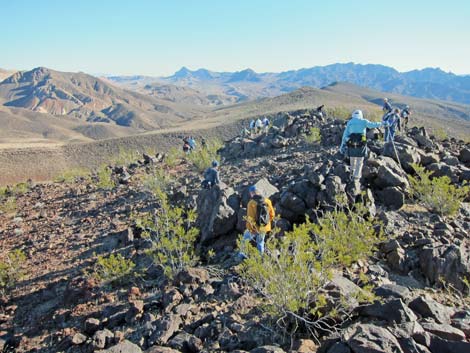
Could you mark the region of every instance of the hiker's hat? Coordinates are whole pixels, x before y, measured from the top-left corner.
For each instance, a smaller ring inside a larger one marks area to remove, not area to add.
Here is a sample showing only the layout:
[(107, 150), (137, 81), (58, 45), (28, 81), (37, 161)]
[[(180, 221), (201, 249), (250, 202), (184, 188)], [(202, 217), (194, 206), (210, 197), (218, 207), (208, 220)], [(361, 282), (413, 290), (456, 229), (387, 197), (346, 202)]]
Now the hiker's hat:
[(218, 167), (219, 166), (219, 162), (215, 160), (213, 161), (212, 162), (212, 167)]
[(250, 185), (248, 191), (251, 193), (256, 193), (257, 191), (257, 187), (254, 185)]

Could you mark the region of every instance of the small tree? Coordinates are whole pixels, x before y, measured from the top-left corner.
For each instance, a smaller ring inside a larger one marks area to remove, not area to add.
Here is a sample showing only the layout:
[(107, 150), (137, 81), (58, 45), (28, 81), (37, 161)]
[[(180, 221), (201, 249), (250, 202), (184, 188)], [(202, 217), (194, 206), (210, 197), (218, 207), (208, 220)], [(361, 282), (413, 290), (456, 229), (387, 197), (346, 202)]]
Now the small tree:
[(109, 190), (115, 187), (115, 183), (113, 179), (112, 178), (112, 171), (108, 166), (102, 165), (99, 169), (97, 173), (98, 182), (97, 183), (97, 187), (102, 189)]
[(321, 136), (320, 129), (316, 127), (311, 127), (308, 132), (309, 133), (305, 134), (304, 139), (308, 144), (313, 144), (321, 142)]
[(193, 151), (187, 155), (187, 159), (194, 165), (196, 169), (200, 172), (204, 171), (206, 168), (210, 167), (212, 161), (221, 158), (218, 154), (218, 149), (222, 148), (223, 144), (220, 140), (216, 139), (211, 139), (206, 142), (206, 147), (200, 147)]
[(450, 179), (446, 176), (431, 178), (432, 172), (430, 171), (426, 171), (424, 167), (416, 164), (411, 165), (416, 172), (416, 176), (409, 176), (409, 180), (411, 185), (412, 195), (425, 207), (432, 211), (444, 216), (452, 216), (457, 213), (461, 205), (461, 203), (470, 192), (470, 186), (464, 186), (458, 187), (452, 184)]
[(22, 266), (26, 258), (25, 254), (21, 250), (17, 249), (8, 253), (0, 262), (0, 292), (3, 296), (7, 290), (16, 285), (17, 281), (21, 279), (24, 274), (22, 270)]
[(195, 242), (200, 230), (193, 226), (197, 217), (196, 212), (192, 210), (184, 210), (183, 208), (170, 205), (167, 195), (160, 188), (155, 188), (153, 191), (159, 203), (159, 207), (155, 211), (155, 215), (147, 214), (135, 219), (136, 224), (145, 231), (143, 236), (152, 239), (153, 246), (148, 252), (155, 262), (163, 267), (165, 274), (172, 277), (181, 270), (189, 266), (193, 266), (197, 263), (198, 259), (195, 252)]
[(112, 254), (107, 257), (102, 256), (98, 256), (97, 261), (95, 265), (94, 276), (101, 281), (104, 281), (110, 283), (121, 283), (130, 276), (135, 265), (130, 259), (126, 259), (120, 254)]
[(370, 219), (364, 218), (364, 207), (358, 205), (354, 210), (343, 210), (337, 209), (324, 215), (318, 219), (318, 223), (306, 222), (297, 226), (283, 237), (274, 239), (267, 244), (267, 251), (270, 255), (260, 255), (256, 248), (247, 242), (239, 241), (240, 248), (248, 257), (241, 265), (240, 272), (242, 277), (250, 283), (266, 300), (265, 311), (276, 319), (277, 324), (287, 333), (293, 334), (302, 325), (315, 337), (319, 330), (332, 330), (332, 324), (343, 314), (347, 314), (349, 309), (342, 298), (337, 298), (333, 304), (325, 294), (324, 288), (331, 278), (333, 270), (349, 266), (354, 262), (370, 255), (378, 242), (382, 241), (382, 236), (375, 231), (377, 223)]

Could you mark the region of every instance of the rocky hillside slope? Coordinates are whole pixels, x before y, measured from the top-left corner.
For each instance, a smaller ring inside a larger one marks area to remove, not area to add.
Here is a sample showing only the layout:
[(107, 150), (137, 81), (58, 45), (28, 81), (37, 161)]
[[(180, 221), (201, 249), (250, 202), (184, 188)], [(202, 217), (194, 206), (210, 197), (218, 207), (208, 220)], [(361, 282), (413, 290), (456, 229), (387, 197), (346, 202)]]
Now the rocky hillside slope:
[(176, 106), (171, 102), (129, 91), (116, 87), (98, 78), (82, 73), (71, 73), (61, 72), (42, 67), (24, 72), (17, 72), (0, 83), (0, 103), (6, 106), (26, 109), (41, 113), (46, 113), (56, 116), (65, 116), (90, 122), (104, 122), (132, 128), (139, 130), (150, 130), (168, 126), (194, 117), (201, 110), (182, 105)]
[[(270, 134), (235, 138), (227, 142), (222, 150), (221, 176), (223, 184), (218, 188), (200, 190), (200, 174), (186, 158), (170, 163), (161, 154), (147, 155), (128, 165), (111, 166), (111, 181), (103, 185), (100, 175), (83, 176), (67, 182), (29, 185), (19, 194), (18, 187), (3, 192), (16, 203), (0, 215), (0, 238), (3, 256), (18, 248), (27, 256), (20, 266), (26, 275), (3, 295), (0, 305), (0, 344), (6, 352), (245, 352), (406, 353), (417, 352), (470, 352), (470, 317), (467, 280), (470, 276), (470, 208), (468, 195), (454, 218), (445, 218), (418, 205), (410, 196), (409, 175), (412, 163), (420, 163), (435, 176), (448, 175), (456, 186), (470, 180), (470, 146), (454, 139), (439, 141), (417, 127), (397, 137), (397, 153), (385, 152), (377, 131), (369, 131), (371, 155), (365, 163), (363, 177), (359, 183), (349, 181), (349, 168), (337, 150), (345, 122), (341, 120), (317, 118), (309, 109), (274, 115)], [(335, 207), (338, 195), (363, 203), (370, 215), (381, 221), (385, 237), (372, 257), (359, 261), (349, 268), (339, 268), (323, 291), (332, 304), (348, 297), (348, 316), (312, 332), (300, 330), (289, 338), (283, 335), (263, 308), (266, 301), (240, 274), (240, 262), (235, 255), (237, 237), (244, 229), (247, 199), (247, 186), (254, 183), (275, 205), (280, 236), (308, 218), (316, 219), (317, 214)], [(201, 257), (197, 264), (170, 278), (148, 253), (153, 243), (144, 233), (137, 216), (150, 211), (159, 220), (163, 205), (150, 191), (149, 185), (162, 182), (171, 203), (198, 212), (197, 224), (200, 234), (195, 247)], [(120, 255), (136, 264), (129, 279), (110, 283), (96, 275), (100, 256)], [(365, 288), (365, 275), (377, 298), (373, 303), (354, 297)], [(321, 144), (304, 137), (316, 127), (321, 133)]]

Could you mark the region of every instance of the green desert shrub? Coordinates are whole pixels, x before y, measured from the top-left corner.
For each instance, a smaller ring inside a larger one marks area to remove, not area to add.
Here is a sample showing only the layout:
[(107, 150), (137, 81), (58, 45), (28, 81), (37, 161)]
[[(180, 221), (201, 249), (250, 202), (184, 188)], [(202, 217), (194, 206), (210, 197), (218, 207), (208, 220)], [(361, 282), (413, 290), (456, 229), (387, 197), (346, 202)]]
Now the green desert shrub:
[[(374, 250), (378, 242), (384, 238), (375, 230), (379, 224), (372, 219), (364, 218), (365, 209), (358, 205), (354, 210), (339, 209), (326, 213), (315, 223), (308, 221), (295, 227), (283, 237), (273, 237), (267, 244), (266, 254), (262, 256), (250, 243), (239, 240), (239, 248), (248, 256), (240, 266), (240, 275), (259, 293), (264, 297), (263, 310), (277, 322), (285, 332), (292, 334), (303, 325), (311, 334), (324, 323), (336, 320), (350, 309), (345, 303), (346, 298), (336, 298), (333, 304), (326, 294), (325, 289), (335, 270), (340, 270), (358, 260), (367, 258)], [(368, 301), (371, 297), (366, 295), (362, 289), (356, 296)]]
[(172, 168), (179, 164), (183, 157), (184, 153), (181, 149), (174, 147), (173, 147), (169, 149), (169, 150), (165, 155), (164, 162), (168, 167)]
[(22, 278), (24, 274), (22, 270), (22, 266), (26, 258), (25, 254), (20, 250), (17, 249), (10, 252), (2, 259), (0, 259), (0, 293), (3, 295), (8, 290), (15, 286), (18, 281)]
[(347, 109), (349, 108), (338, 106), (340, 107), (332, 107), (326, 108), (327, 116), (330, 116), (334, 118), (341, 119), (345, 120), (350, 118), (352, 112), (351, 109)]
[(431, 211), (444, 216), (452, 216), (457, 213), (461, 205), (461, 203), (470, 192), (470, 187), (467, 185), (458, 187), (452, 183), (449, 177), (446, 176), (431, 178), (432, 172), (430, 171), (426, 171), (424, 167), (413, 163), (413, 168), (416, 172), (416, 176), (409, 176), (409, 180), (411, 185), (411, 191), (414, 198), (425, 207)]
[(213, 160), (220, 160), (220, 155), (219, 157), (218, 152), (223, 146), (223, 142), (218, 139), (210, 139), (206, 141), (206, 147), (199, 146), (193, 151), (187, 155), (187, 159), (192, 163), (199, 172), (203, 172), (206, 168), (210, 167)]
[(115, 187), (115, 182), (112, 178), (112, 169), (107, 166), (103, 165), (98, 169), (97, 174), (97, 181), (96, 186), (101, 189), (108, 190), (109, 190)]
[(170, 204), (167, 196), (162, 190), (154, 189), (155, 195), (159, 203), (159, 207), (155, 211), (154, 215), (148, 214), (138, 217), (134, 220), (137, 226), (144, 230), (143, 236), (151, 239), (152, 243), (152, 248), (148, 250), (148, 254), (153, 258), (155, 263), (162, 266), (167, 276), (172, 277), (181, 270), (187, 267), (194, 266), (198, 260), (195, 250), (195, 242), (200, 230), (194, 226), (197, 216), (194, 210), (185, 210), (181, 207), (174, 206)]
[(133, 162), (134, 162), (140, 158), (140, 154), (138, 151), (127, 148), (120, 147), (118, 153), (110, 157), (110, 164), (120, 166), (126, 166)]
[(17, 208), (17, 200), (15, 196), (7, 196), (9, 197), (0, 198), (0, 212), (7, 213), (7, 214), (15, 212)]
[(154, 169), (151, 173), (147, 174), (143, 174), (141, 180), (143, 189), (152, 193), (152, 194), (156, 194), (161, 190), (166, 190), (173, 180), (173, 178), (163, 169)]
[(313, 144), (321, 142), (321, 133), (319, 128), (315, 127), (311, 127), (308, 132), (308, 133), (305, 134), (304, 139), (308, 144)]
[(73, 168), (66, 170), (61, 173), (55, 177), (54, 181), (59, 182), (70, 183), (74, 182), (78, 178), (82, 178), (89, 179), (90, 175), (90, 170), (86, 168)]
[(133, 270), (136, 265), (129, 259), (127, 259), (120, 254), (112, 254), (107, 257), (103, 256), (98, 256), (97, 260), (95, 264), (94, 273), (94, 277), (103, 282), (110, 283), (110, 284), (117, 283), (124, 283), (133, 274)]

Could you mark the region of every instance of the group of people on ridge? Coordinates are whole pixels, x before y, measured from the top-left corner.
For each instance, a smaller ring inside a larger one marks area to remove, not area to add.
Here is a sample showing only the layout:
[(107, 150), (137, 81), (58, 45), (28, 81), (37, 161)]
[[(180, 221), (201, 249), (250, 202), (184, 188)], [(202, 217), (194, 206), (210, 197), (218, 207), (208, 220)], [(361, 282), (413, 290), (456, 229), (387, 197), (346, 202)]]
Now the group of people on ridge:
[[(385, 127), (385, 142), (393, 142), (396, 130), (401, 130), (403, 119), (403, 127), (406, 128), (411, 113), (408, 105), (401, 111), (397, 108), (393, 108), (385, 97), (383, 109), (385, 114), (380, 122), (372, 122), (364, 118), (363, 114), (361, 110), (355, 110), (352, 114), (351, 118), (347, 123), (343, 134), (340, 149), (339, 151), (350, 158), (351, 174), (352, 179), (357, 181), (361, 178), (364, 159), (367, 155), (367, 139), (366, 135), (367, 129), (380, 128)], [(256, 186), (252, 185), (248, 189), (250, 200), (247, 205), (246, 229), (243, 235), (243, 243), (249, 241), (256, 241), (256, 245), (259, 252), (263, 255), (265, 248), (265, 241), (266, 235), (272, 230), (272, 223), (275, 217), (275, 212), (271, 200), (261, 195)], [(220, 184), (219, 170), (218, 172), (219, 162), (213, 161), (211, 167), (204, 172), (204, 180), (201, 185), (205, 188), (211, 188)], [(250, 130), (259, 133), (263, 127), (269, 131), (269, 120), (265, 117), (263, 120), (259, 119), (250, 121)], [(240, 259), (244, 259), (248, 256), (241, 251), (237, 254)], [(323, 106), (316, 110), (321, 111)]]
[(263, 117), (262, 119), (258, 117), (256, 120), (252, 119), (249, 124), (249, 130), (244, 129), (243, 134), (244, 135), (258, 134), (262, 132), (262, 131), (266, 134), (269, 132), (270, 122), (268, 118), (267, 117)]

